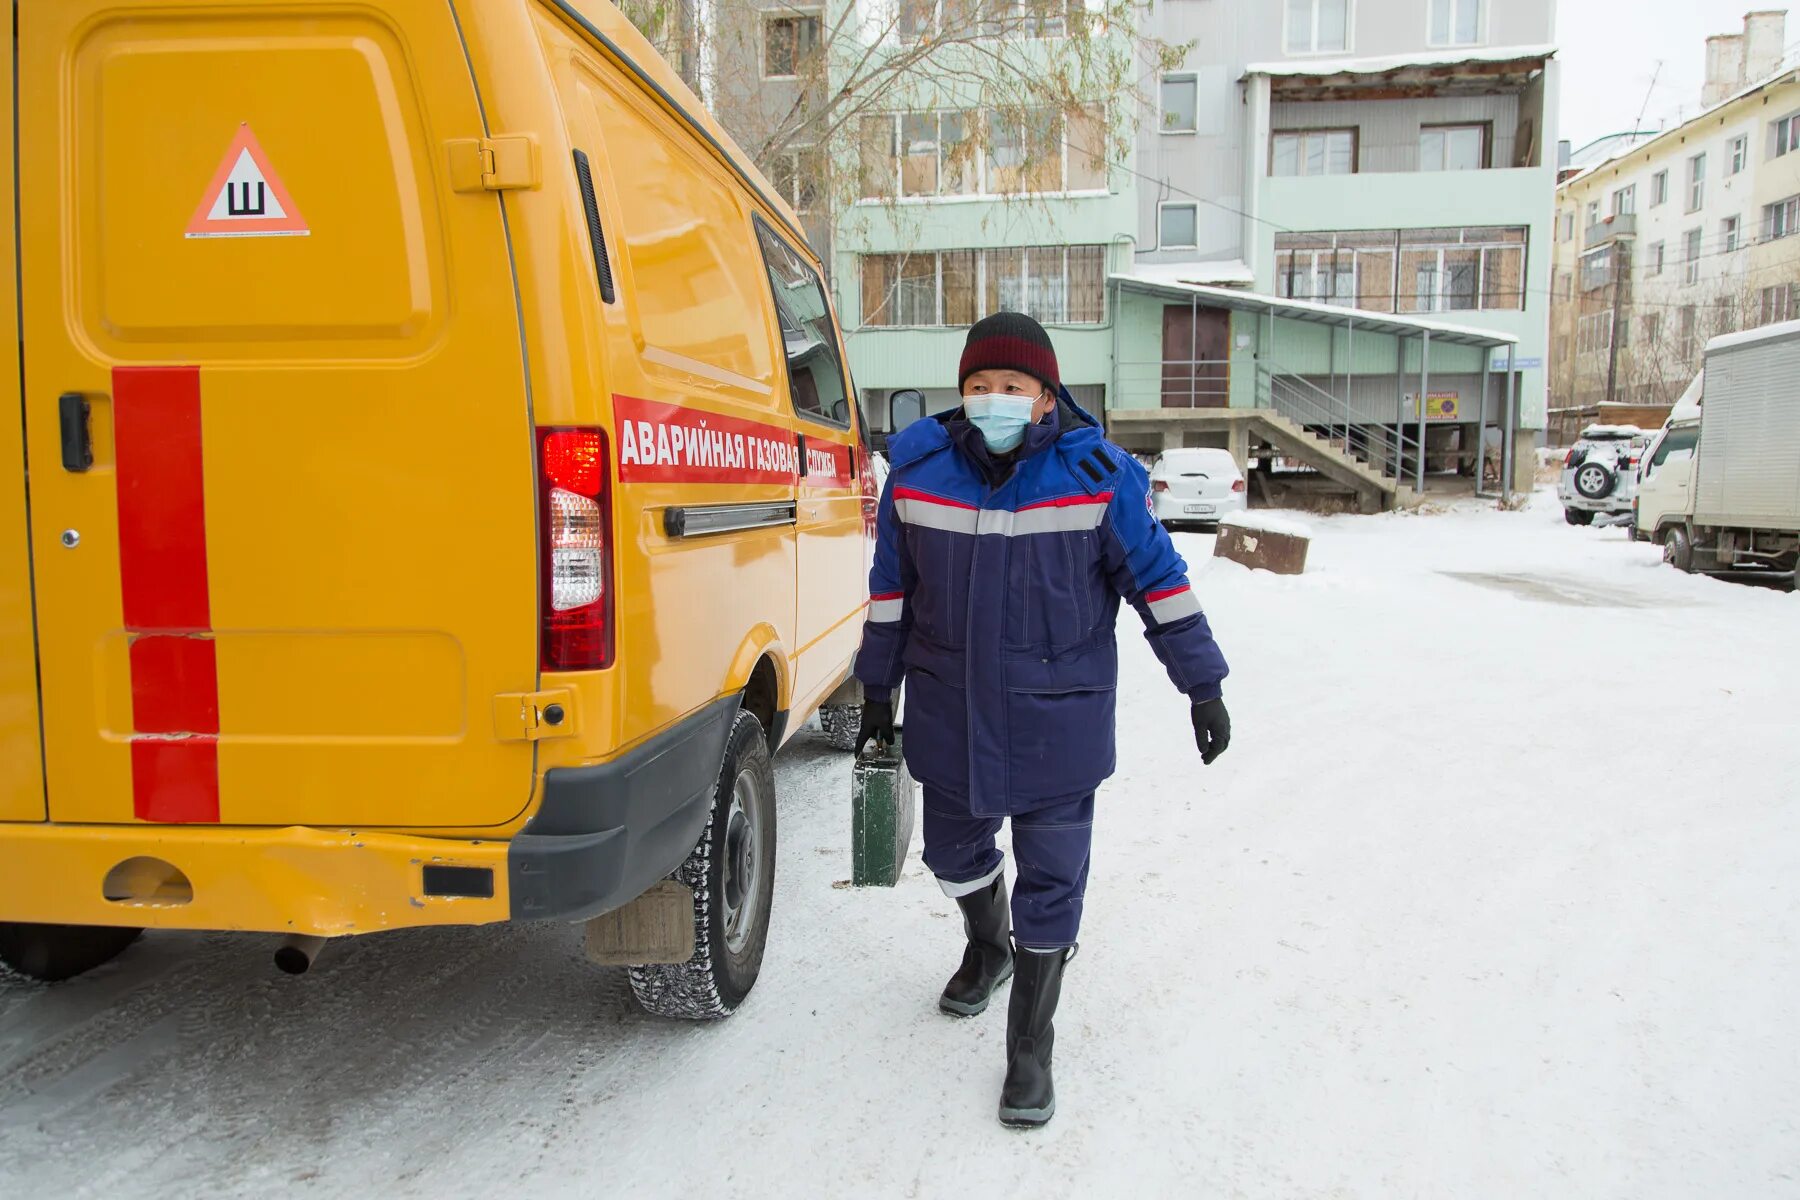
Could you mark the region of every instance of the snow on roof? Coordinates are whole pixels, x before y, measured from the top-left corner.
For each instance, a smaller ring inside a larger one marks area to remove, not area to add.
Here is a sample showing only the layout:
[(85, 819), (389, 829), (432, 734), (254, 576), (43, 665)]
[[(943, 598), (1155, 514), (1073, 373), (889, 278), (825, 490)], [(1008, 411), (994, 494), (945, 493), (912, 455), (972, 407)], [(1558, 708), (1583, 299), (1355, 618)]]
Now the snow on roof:
[(1631, 135), (1625, 142), (1575, 174), (1557, 184), (1558, 191), (1584, 180), (1587, 176), (1617, 160), (1642, 149), (1647, 149), (1663, 139), (1686, 130), (1736, 102), (1784, 80), (1800, 69), (1800, 56), (1789, 54), (1775, 71), (1687, 119), (1658, 132), (1642, 141)]
[(1151, 281), (1180, 284), (1223, 285), (1238, 284), (1247, 286), (1254, 283), (1254, 273), (1243, 261), (1234, 259), (1199, 262), (1157, 263), (1136, 264), (1133, 273), (1139, 278)]
[(1534, 58), (1549, 58), (1557, 52), (1553, 44), (1478, 48), (1445, 48), (1404, 54), (1361, 58), (1304, 59), (1254, 63), (1245, 67), (1243, 75), (1300, 76), (1330, 76), (1344, 74), (1378, 74), (1413, 67), (1448, 66), (1469, 63), (1504, 62)]
[(1707, 354), (1720, 350), (1768, 340), (1774, 340), (1800, 334), (1800, 320), (1789, 320), (1731, 334), (1718, 335), (1707, 342), (1706, 349)]
[(1697, 420), (1701, 417), (1704, 370), (1695, 375), (1695, 377), (1672, 407), (1667, 419), (1668, 423)]
[(1638, 426), (1628, 424), (1624, 425), (1590, 424), (1581, 430), (1580, 437), (1584, 438), (1633, 437), (1642, 434), (1643, 430)]

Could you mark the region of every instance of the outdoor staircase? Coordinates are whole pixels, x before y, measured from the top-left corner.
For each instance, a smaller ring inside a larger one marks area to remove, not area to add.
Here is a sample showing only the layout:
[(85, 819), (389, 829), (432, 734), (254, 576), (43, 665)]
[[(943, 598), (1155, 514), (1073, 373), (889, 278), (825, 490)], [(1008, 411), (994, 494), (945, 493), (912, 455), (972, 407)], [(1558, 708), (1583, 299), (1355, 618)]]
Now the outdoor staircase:
[(1259, 433), (1267, 443), (1284, 456), (1301, 461), (1331, 480), (1348, 488), (1358, 496), (1364, 511), (1414, 507), (1419, 499), (1413, 488), (1378, 470), (1346, 447), (1345, 439), (1325, 437), (1311, 431), (1299, 422), (1273, 408), (1246, 410), (1254, 415), (1248, 424), (1248, 431), (1253, 440)]

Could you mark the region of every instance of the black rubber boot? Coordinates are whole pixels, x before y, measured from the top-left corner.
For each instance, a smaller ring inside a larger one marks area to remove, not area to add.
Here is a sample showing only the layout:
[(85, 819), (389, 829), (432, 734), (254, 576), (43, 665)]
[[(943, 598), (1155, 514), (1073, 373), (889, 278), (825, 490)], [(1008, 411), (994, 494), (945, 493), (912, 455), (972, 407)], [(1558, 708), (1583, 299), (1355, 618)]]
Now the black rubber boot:
[(1009, 898), (1003, 875), (998, 877), (987, 887), (956, 900), (963, 913), (968, 942), (961, 965), (945, 987), (939, 1002), (940, 1009), (955, 1016), (974, 1016), (985, 1010), (995, 989), (1013, 975), (1014, 957), (1010, 936)]
[(1054, 1037), (1053, 1019), (1058, 1002), (1065, 964), (1075, 955), (1074, 946), (1058, 951), (1040, 952), (1019, 948), (1016, 954), (1016, 971), (1010, 999), (1006, 1042), (1008, 1062), (999, 1108), (999, 1119), (1004, 1125), (1026, 1128), (1045, 1125), (1055, 1113), (1055, 1098), (1051, 1068)]

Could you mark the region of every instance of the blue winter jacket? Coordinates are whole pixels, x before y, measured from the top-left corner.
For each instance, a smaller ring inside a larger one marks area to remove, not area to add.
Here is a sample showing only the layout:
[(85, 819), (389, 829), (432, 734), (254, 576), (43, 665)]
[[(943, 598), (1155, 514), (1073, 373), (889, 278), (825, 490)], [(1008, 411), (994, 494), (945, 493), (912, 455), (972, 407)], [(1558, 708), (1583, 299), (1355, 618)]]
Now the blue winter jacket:
[(1151, 511), (1147, 473), (1128, 453), (1104, 440), (1097, 422), (1064, 392), (1052, 417), (1029, 428), (1014, 470), (997, 485), (979, 434), (956, 412), (916, 422), (889, 441), (891, 470), (880, 504), (869, 613), (854, 671), (870, 699), (887, 699), (905, 677), (906, 764), (921, 783), (966, 800), (975, 815), (1006, 815), (1093, 791), (1115, 768), (1116, 619), (1121, 596), (1139, 610), (1151, 645), (1177, 687), (1196, 701), (1219, 696), (1228, 669), (1186, 576), (1185, 564)]

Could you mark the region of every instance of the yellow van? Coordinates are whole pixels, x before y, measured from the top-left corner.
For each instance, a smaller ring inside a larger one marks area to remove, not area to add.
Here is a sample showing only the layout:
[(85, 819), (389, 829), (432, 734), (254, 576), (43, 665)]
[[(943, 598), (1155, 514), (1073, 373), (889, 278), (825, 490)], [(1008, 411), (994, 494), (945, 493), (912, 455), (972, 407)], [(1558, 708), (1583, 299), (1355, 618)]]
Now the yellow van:
[(692, 911), (692, 956), (633, 970), (636, 992), (653, 1011), (692, 1016), (729, 1013), (755, 981), (769, 918), (776, 827), (770, 755), (823, 702), (854, 703), (849, 674), (866, 600), (868, 458), (821, 269), (794, 216), (628, 21), (600, 0), (390, 0), (358, 5), (242, 0), (27, 0), (0, 68), (18, 111), (0, 125), (0, 201), (19, 236), (0, 239), (0, 324), (23, 332), (0, 343), (0, 378), (21, 383), (22, 422), (0, 422), (0, 559), (0, 959), (41, 978), (65, 977), (112, 957), (144, 926), (290, 934), (285, 964), (302, 969), (321, 939), (413, 926), (596, 917), (673, 878)]

